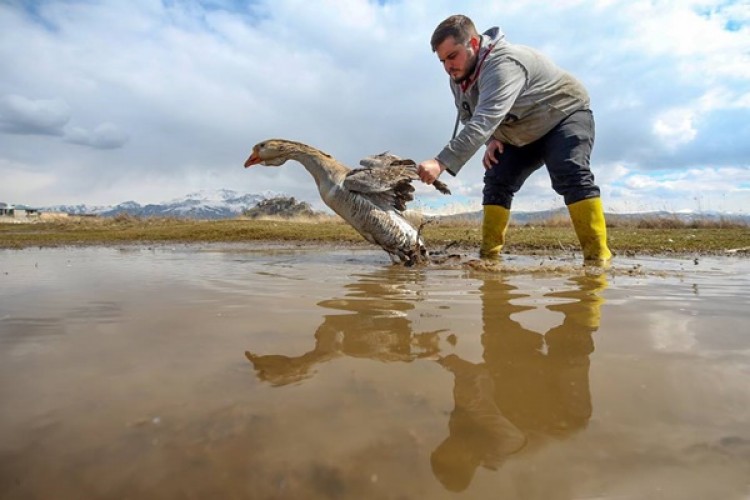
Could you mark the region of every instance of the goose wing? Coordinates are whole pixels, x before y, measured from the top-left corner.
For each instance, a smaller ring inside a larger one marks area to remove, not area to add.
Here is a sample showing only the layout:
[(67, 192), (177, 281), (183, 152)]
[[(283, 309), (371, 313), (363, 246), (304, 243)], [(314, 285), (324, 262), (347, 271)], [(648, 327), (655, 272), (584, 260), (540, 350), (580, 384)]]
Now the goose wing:
[[(369, 168), (383, 168), (406, 167), (405, 170), (414, 172), (409, 174), (412, 180), (418, 180), (417, 169), (416, 163), (410, 159), (403, 159), (387, 151), (379, 154), (368, 156), (360, 160), (360, 165)], [(449, 195), (451, 192), (445, 183), (439, 180), (435, 180), (432, 185), (441, 193)]]
[(343, 186), (348, 190), (366, 197), (382, 208), (394, 208), (400, 211), (406, 210), (406, 203), (414, 199), (413, 195), (414, 189), (410, 182), (417, 177), (415, 171), (406, 169), (401, 166), (395, 166), (387, 168), (363, 168), (350, 171), (344, 179)]
[(390, 166), (392, 164), (397, 161), (402, 160), (402, 158), (396, 155), (391, 154), (387, 151), (382, 153), (374, 155), (370, 155), (360, 160), (359, 164), (364, 167), (371, 168), (378, 168)]

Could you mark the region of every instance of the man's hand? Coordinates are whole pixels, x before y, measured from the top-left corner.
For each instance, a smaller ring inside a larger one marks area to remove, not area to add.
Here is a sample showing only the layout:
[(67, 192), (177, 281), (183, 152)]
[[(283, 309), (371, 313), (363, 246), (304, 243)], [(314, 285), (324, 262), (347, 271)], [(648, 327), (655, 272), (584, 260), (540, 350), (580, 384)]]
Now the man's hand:
[(447, 167), (434, 158), (429, 160), (426, 160), (418, 164), (417, 173), (421, 181), (431, 186), (434, 182)]
[(492, 168), (493, 164), (497, 164), (499, 161), (498, 155), (503, 153), (504, 148), (502, 143), (498, 140), (493, 138), (487, 146), (483, 159), (483, 164), (486, 170)]

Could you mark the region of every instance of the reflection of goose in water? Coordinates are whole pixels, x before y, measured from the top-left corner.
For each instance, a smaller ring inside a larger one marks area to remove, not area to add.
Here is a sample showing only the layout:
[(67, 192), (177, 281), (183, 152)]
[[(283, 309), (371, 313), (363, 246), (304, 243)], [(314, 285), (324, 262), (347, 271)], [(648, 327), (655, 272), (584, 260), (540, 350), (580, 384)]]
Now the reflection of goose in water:
[(315, 345), (311, 350), (299, 356), (289, 356), (274, 354), (259, 355), (246, 350), (245, 356), (252, 363), (258, 378), (274, 385), (285, 385), (303, 380), (313, 375), (313, 367), (341, 356), (364, 358), (389, 362), (394, 361), (409, 362), (419, 358), (434, 357), (438, 354), (439, 332), (413, 333), (407, 314), (415, 305), (406, 298), (404, 288), (415, 275), (399, 267), (388, 267), (376, 273), (360, 276), (359, 280), (346, 286), (348, 290), (344, 298), (321, 301), (318, 305), (326, 309), (335, 310), (336, 314), (327, 314), (315, 333)]
[[(260, 164), (266, 166), (280, 166), (290, 159), (301, 163), (312, 175), (318, 187), (322, 199), (329, 207), (346, 221), (369, 242), (380, 246), (387, 252), (394, 262), (399, 261), (409, 264), (420, 262), (427, 256), (427, 251), (417, 229), (412, 226), (402, 215), (407, 203), (413, 199), (414, 188), (410, 181), (418, 179), (415, 162), (384, 154), (369, 159), (367, 168), (353, 170), (337, 161), (331, 156), (313, 147), (297, 142), (279, 139), (270, 139), (255, 145), (251, 155), (245, 163), (245, 167)], [(451, 193), (443, 183), (435, 183), (434, 187), (445, 194)]]
[(454, 390), (455, 406), (449, 421), (449, 435), (432, 453), (431, 460), (434, 473), (445, 487), (453, 491), (463, 491), (470, 483), (477, 467), (496, 469), (507, 456), (519, 451), (527, 441), (538, 435), (564, 437), (583, 428), (588, 424), (592, 411), (589, 383), (589, 356), (594, 350), (592, 335), (599, 327), (602, 299), (599, 294), (607, 287), (605, 275), (572, 277), (570, 281), (577, 287), (561, 292), (548, 293), (545, 297), (564, 298), (572, 301), (548, 306), (548, 310), (564, 313), (563, 323), (542, 335), (525, 328), (510, 316), (534, 308), (511, 303), (516, 299), (526, 297), (501, 278), (486, 280), (481, 287), (484, 331), (482, 335), (483, 362), (474, 364), (450, 354), (439, 362), (455, 375)]

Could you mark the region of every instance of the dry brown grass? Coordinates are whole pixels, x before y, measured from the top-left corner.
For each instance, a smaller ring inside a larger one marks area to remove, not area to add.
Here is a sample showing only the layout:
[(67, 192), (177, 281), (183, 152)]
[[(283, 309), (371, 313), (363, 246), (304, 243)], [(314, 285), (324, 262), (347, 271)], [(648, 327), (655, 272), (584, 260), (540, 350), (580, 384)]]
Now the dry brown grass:
[[(137, 217), (124, 214), (110, 218), (88, 217), (73, 217), (31, 224), (0, 224), (0, 248), (21, 248), (36, 246), (150, 244), (155, 243), (201, 243), (269, 241), (341, 243), (367, 245), (358, 233), (336, 216), (317, 217), (289, 220), (279, 218), (206, 220), (154, 217)], [(725, 253), (732, 250), (750, 247), (750, 227), (746, 224), (727, 223), (721, 220), (689, 225), (678, 220), (654, 221), (642, 219), (633, 221), (615, 221), (608, 231), (610, 245), (615, 253), (673, 254), (678, 253)], [(551, 253), (577, 250), (579, 245), (566, 213), (561, 216), (524, 225), (514, 225), (508, 230), (506, 250), (511, 253)], [(482, 238), (480, 220), (466, 220), (436, 221), (424, 226), (422, 233), (429, 248), (439, 249), (449, 245), (474, 251)]]
[[(690, 220), (686, 220), (676, 215), (645, 215), (641, 217), (621, 216), (614, 214), (608, 214), (606, 220), (608, 228), (672, 229), (738, 229), (750, 227), (748, 223), (741, 220), (726, 217), (714, 218), (702, 218), (698, 217)], [(511, 217), (510, 227), (565, 228), (573, 228), (568, 212), (560, 212), (545, 218), (526, 222), (517, 222)], [(480, 224), (480, 220), (474, 217), (461, 218), (453, 218), (449, 220), (443, 220), (439, 223), (451, 226), (474, 226)]]
[(676, 217), (666, 216), (660, 217), (645, 217), (630, 221), (622, 221), (617, 223), (617, 227), (634, 227), (644, 229), (723, 229), (748, 227), (747, 223), (722, 217), (718, 219), (695, 219), (687, 221)]
[(303, 224), (316, 224), (320, 223), (341, 224), (345, 224), (345, 221), (336, 215), (322, 214), (289, 217), (286, 217), (278, 215), (266, 215), (254, 217), (239, 216), (235, 220), (251, 220), (260, 221), (283, 222), (293, 222)]
[(552, 215), (546, 218), (523, 224), (517, 223), (513, 225), (519, 225), (545, 227), (554, 228), (569, 227), (573, 227), (569, 215), (566, 213), (560, 212)]

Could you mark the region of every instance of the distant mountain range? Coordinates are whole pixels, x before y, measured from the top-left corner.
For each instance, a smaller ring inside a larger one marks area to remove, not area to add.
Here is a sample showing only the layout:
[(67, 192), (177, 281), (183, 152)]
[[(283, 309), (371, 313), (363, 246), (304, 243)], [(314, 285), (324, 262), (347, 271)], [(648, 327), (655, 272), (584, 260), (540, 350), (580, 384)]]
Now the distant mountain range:
[[(231, 218), (241, 215), (244, 211), (252, 209), (262, 202), (274, 198), (292, 198), (281, 194), (268, 191), (260, 194), (247, 194), (228, 189), (204, 190), (188, 194), (184, 197), (161, 203), (142, 205), (134, 201), (127, 201), (114, 206), (60, 205), (39, 208), (43, 212), (60, 212), (78, 215), (96, 215), (106, 217), (115, 216), (122, 213), (136, 216), (147, 216), (178, 217), (202, 219), (218, 219)], [(695, 220), (720, 220), (745, 223), (750, 224), (750, 214), (729, 214), (717, 212), (696, 212), (690, 213), (655, 211), (646, 213), (607, 213), (606, 217), (610, 222), (652, 218), (668, 218), (689, 223)], [(557, 217), (568, 218), (567, 211), (564, 207), (558, 209), (532, 212), (512, 211), (512, 221), (518, 224), (528, 224)], [(477, 211), (451, 215), (435, 216), (445, 220), (457, 219), (481, 221), (482, 211)]]
[(219, 219), (235, 217), (242, 214), (244, 210), (254, 207), (261, 201), (279, 195), (270, 191), (262, 194), (243, 194), (227, 189), (218, 190), (202, 190), (164, 203), (142, 205), (134, 201), (128, 201), (112, 206), (91, 206), (83, 204), (75, 205), (59, 205), (40, 208), (44, 212), (60, 212), (75, 215), (96, 215), (106, 217), (127, 214), (137, 216), (148, 216), (177, 217), (203, 219)]

